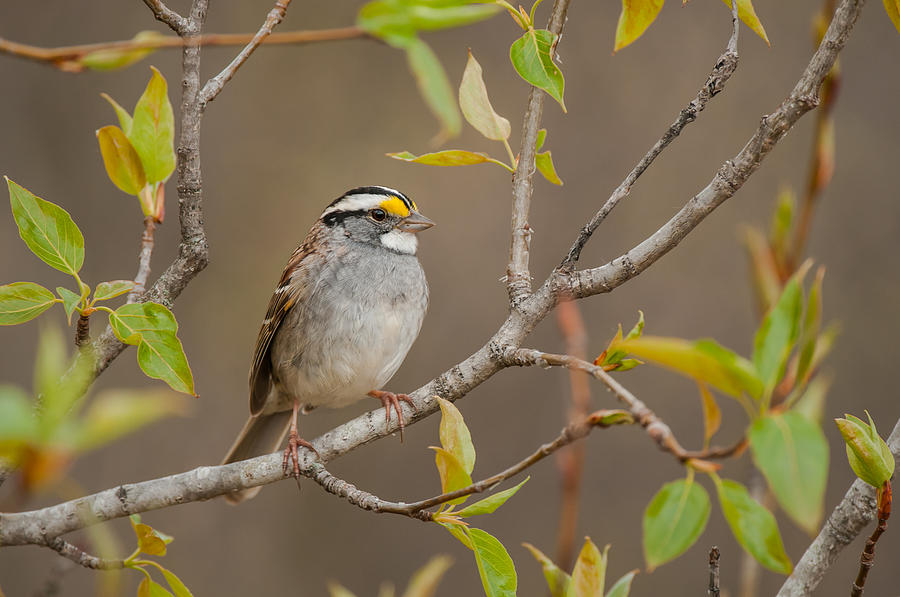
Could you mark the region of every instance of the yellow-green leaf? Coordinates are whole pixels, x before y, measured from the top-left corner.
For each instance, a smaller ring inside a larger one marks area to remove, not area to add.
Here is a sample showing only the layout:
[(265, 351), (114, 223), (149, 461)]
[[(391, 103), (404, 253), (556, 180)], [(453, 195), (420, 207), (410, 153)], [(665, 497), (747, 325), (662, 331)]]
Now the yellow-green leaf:
[(196, 396), (192, 374), (180, 340), (172, 332), (147, 332), (142, 333), (137, 356), (139, 365), (144, 373), (149, 377), (163, 380), (174, 390)]
[(145, 576), (138, 588), (138, 597), (170, 597), (173, 595), (161, 585), (150, 579), (149, 576)]
[(438, 136), (441, 140), (459, 135), (461, 128), (461, 120), (450, 82), (444, 69), (438, 58), (427, 44), (419, 38), (415, 38), (405, 48), (410, 69), (416, 80), (420, 94), (436, 118), (440, 121), (442, 128)]
[(98, 301), (111, 299), (124, 294), (132, 290), (135, 285), (133, 281), (129, 280), (114, 280), (116, 281), (103, 282), (99, 283), (96, 288), (94, 294), (94, 299)]
[(883, 0), (884, 7), (890, 19), (899, 33), (900, 33), (900, 0)]
[(559, 103), (565, 113), (566, 109), (563, 98), (564, 92), (564, 78), (562, 73), (551, 57), (551, 50), (556, 42), (557, 36), (548, 30), (537, 30), (531, 29), (513, 43), (510, 49), (510, 59), (517, 73), (527, 82), (545, 91)]
[(439, 584), (443, 576), (453, 563), (453, 559), (445, 555), (439, 555), (432, 558), (421, 568), (414, 573), (402, 597), (432, 597), (436, 591)]
[(5, 176), (7, 181), (12, 211), (21, 237), (32, 252), (44, 262), (57, 270), (73, 275), (80, 271), (84, 258), (84, 237), (68, 213), (58, 206), (34, 195)]
[(167, 83), (165, 79), (155, 67), (151, 67), (153, 74), (144, 92), (138, 101), (134, 112), (131, 132), (128, 137), (140, 158), (148, 183), (164, 182), (174, 170), (176, 161), (174, 150), (174, 117), (172, 107), (167, 94)]
[(756, 466), (764, 475), (780, 506), (801, 528), (811, 535), (817, 533), (824, 511), (824, 498), (828, 469), (829, 454), (827, 441), (819, 425), (810, 421), (799, 413), (788, 412), (758, 418), (749, 429), (748, 438)]
[(515, 597), (517, 586), (517, 576), (513, 562), (504, 546), (494, 537), (481, 529), (466, 527), (462, 527), (471, 543), (486, 597)]
[(704, 383), (698, 383), (702, 401), (702, 405), (704, 424), (704, 446), (708, 446), (712, 437), (720, 427), (722, 418), (721, 411), (714, 397)]
[(586, 537), (585, 542), (574, 567), (571, 578), (571, 582), (566, 597), (602, 597), (604, 593), (605, 577), (608, 558), (609, 545), (606, 546), (602, 554), (590, 538)]
[(614, 53), (630, 44), (643, 34), (656, 18), (662, 7), (664, 0), (622, 0), (622, 10), (620, 14), (615, 35)]
[(0, 325), (11, 325), (23, 323), (35, 318), (48, 309), (58, 300), (49, 290), (35, 283), (29, 282), (17, 282), (11, 284), (0, 286)]
[(435, 397), (441, 409), (442, 415), (439, 432), (442, 447), (454, 455), (460, 463), (467, 474), (471, 474), (474, 468), (476, 455), (474, 446), (472, 442), (470, 433), (460, 412), (453, 403), (439, 397)]
[(92, 400), (87, 409), (82, 416), (81, 423), (75, 444), (76, 450), (87, 451), (109, 443), (142, 427), (169, 416), (186, 414), (186, 403), (177, 396), (167, 391), (153, 390), (107, 390)]
[(509, 138), (511, 131), (511, 127), (508, 120), (496, 113), (490, 102), (484, 81), (481, 67), (469, 49), (467, 62), (459, 89), (459, 104), (463, 114), (467, 121), (486, 138), (499, 141), (503, 141)]
[[(472, 479), (461, 463), (454, 454), (442, 448), (434, 447), (430, 448), (435, 451), (435, 462), (441, 482), (442, 493), (446, 493), (472, 485)], [(464, 502), (469, 496), (462, 496), (446, 503), (452, 505)]]
[(633, 570), (620, 577), (607, 593), (606, 597), (628, 597), (634, 577), (639, 571), (637, 570)]
[(82, 296), (64, 287), (57, 287), (56, 289), (57, 293), (62, 300), (67, 317), (69, 326), (71, 324), (71, 318), (72, 314), (81, 300)]
[(327, 587), (329, 592), (329, 597), (356, 597), (355, 594), (342, 585), (338, 583), (332, 581), (327, 583)]
[(120, 128), (113, 125), (109, 125), (100, 129), (96, 132), (105, 168), (110, 179), (121, 191), (131, 195), (138, 195), (147, 183), (140, 157), (125, 134)]
[[(751, 0), (738, 0), (738, 17), (770, 46), (770, 43), (763, 26), (757, 16)], [(723, 0), (730, 9), (732, 6), (731, 0)]]
[(524, 547), (529, 550), (534, 557), (542, 566), (544, 576), (550, 590), (551, 597), (566, 597), (571, 581), (570, 576), (556, 565), (551, 559), (538, 549), (529, 543), (523, 543)]
[(118, 118), (120, 125), (120, 127), (127, 137), (130, 134), (132, 128), (133, 120), (131, 115), (109, 95), (105, 93), (99, 94), (112, 106)]
[(181, 580), (181, 579), (169, 570), (162, 568), (161, 570), (166, 580), (176, 597), (193, 597), (191, 592)]
[(167, 551), (166, 545), (168, 543), (150, 526), (141, 522), (141, 518), (136, 515), (132, 515), (130, 519), (138, 544), (140, 551), (148, 555), (165, 556)]
[[(112, 70), (127, 67), (141, 60), (151, 53), (155, 51), (155, 48), (139, 48), (137, 49), (106, 49), (94, 51), (83, 56), (79, 61), (85, 67), (101, 71)], [(135, 42), (148, 42), (165, 38), (166, 36), (157, 31), (141, 31), (132, 38)]]
[(151, 302), (123, 305), (110, 314), (110, 324), (118, 339), (127, 344), (136, 345), (140, 343), (142, 333), (150, 331), (155, 332), (177, 332), (178, 324), (170, 310), (163, 305)]
[(706, 490), (689, 476), (688, 480), (683, 479), (665, 484), (654, 496), (645, 510), (643, 521), (643, 543), (648, 572), (678, 557), (693, 545), (704, 531), (711, 511), (710, 499)]
[(552, 160), (551, 151), (535, 154), (535, 161), (537, 170), (541, 173), (548, 182), (557, 185), (562, 185), (563, 183), (556, 171)]
[(789, 355), (795, 344), (799, 333), (802, 310), (803, 293), (796, 274), (786, 285), (779, 299), (764, 317), (756, 334), (754, 342), (753, 363), (767, 393), (772, 391), (784, 373)]
[(428, 153), (417, 156), (407, 151), (391, 153), (385, 155), (403, 161), (438, 166), (458, 166), (471, 165), (490, 162), (500, 165), (511, 172), (515, 170), (510, 166), (483, 153), (464, 150), (445, 150), (437, 152)]
[(743, 548), (765, 567), (780, 574), (790, 574), (793, 566), (785, 551), (775, 518), (768, 510), (753, 499), (744, 486), (735, 481), (719, 479), (718, 475), (712, 474), (717, 490), (721, 506), (726, 519), (733, 533)]
[(455, 513), (458, 517), (465, 517), (493, 513), (518, 491), (531, 477), (527, 478), (512, 488), (505, 490), (489, 496), (469, 505)]
[(652, 336), (644, 336), (622, 342), (617, 346), (626, 352), (659, 364), (699, 381), (707, 384), (733, 397), (739, 397), (743, 392), (754, 398), (758, 398), (762, 393), (762, 383), (756, 373), (752, 363), (711, 340), (700, 340), (692, 342), (683, 339)]
[(762, 312), (766, 312), (776, 303), (781, 291), (781, 285), (777, 265), (770, 247), (764, 236), (756, 227), (745, 227), (742, 232), (742, 238), (749, 257), (755, 292)]

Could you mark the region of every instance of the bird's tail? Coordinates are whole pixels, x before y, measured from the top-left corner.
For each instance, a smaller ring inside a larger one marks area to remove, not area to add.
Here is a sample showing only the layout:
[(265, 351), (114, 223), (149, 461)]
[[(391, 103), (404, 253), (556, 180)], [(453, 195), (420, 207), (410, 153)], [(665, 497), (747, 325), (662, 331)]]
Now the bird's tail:
[[(267, 414), (260, 414), (250, 417), (222, 463), (228, 464), (271, 453), (277, 450), (285, 438), (289, 430), (292, 412), (288, 410)], [(258, 486), (229, 494), (224, 497), (228, 502), (235, 505), (256, 495), (262, 487)]]

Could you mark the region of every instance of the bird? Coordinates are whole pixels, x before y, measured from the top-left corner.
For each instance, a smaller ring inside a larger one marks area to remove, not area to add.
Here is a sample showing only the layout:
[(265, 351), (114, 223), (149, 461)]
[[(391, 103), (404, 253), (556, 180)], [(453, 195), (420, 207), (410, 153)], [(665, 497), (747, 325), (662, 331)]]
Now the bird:
[[(402, 433), (404, 422), (399, 402), (413, 403), (408, 395), (381, 390), (402, 364), (420, 331), (428, 303), (428, 286), (417, 256), (418, 233), (434, 226), (434, 222), (420, 213), (415, 202), (398, 190), (382, 186), (365, 186), (349, 190), (328, 205), (288, 261), (271, 298), (259, 332), (249, 378), (250, 417), (223, 461), (223, 465), (277, 451), (287, 435), (289, 441), (282, 458), (285, 475), (291, 460), (293, 476), (300, 478), (298, 446), (315, 449), (297, 434), (297, 414), (322, 406), (336, 408), (350, 404), (368, 395), (382, 401), (389, 426), (392, 408), (396, 411)], [(235, 504), (255, 496), (260, 487), (234, 491), (225, 498)]]

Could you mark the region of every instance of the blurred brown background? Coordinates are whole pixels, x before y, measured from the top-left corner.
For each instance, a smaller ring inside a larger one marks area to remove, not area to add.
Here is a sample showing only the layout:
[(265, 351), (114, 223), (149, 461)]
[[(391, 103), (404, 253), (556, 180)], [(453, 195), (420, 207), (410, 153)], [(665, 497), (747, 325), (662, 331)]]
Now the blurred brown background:
[[(369, 40), (260, 49), (207, 111), (202, 130), (202, 164), (211, 264), (186, 290), (175, 309), (198, 389), (192, 417), (156, 425), (81, 460), (71, 474), (87, 492), (218, 463), (247, 415), (246, 374), (260, 319), (284, 262), (325, 204), (351, 186), (389, 184), (407, 192), (438, 225), (422, 237), (420, 255), (432, 288), (432, 304), (420, 337), (389, 389), (410, 391), (474, 351), (503, 320), (510, 195), (509, 177), (498, 168), (439, 169), (388, 160), (388, 151), (424, 152), (438, 127), (419, 97), (402, 53)], [(809, 255), (826, 265), (825, 318), (841, 320), (844, 332), (827, 366), (835, 375), (825, 419), (869, 408), (886, 434), (900, 415), (896, 386), (900, 229), (897, 162), (900, 39), (878, 2), (870, 2), (842, 55), (844, 83), (837, 105), (837, 171), (815, 220)], [(534, 273), (538, 281), (558, 262), (577, 231), (699, 88), (729, 35), (729, 13), (718, 0), (695, 0), (684, 8), (672, 0), (643, 38), (614, 57), (610, 53), (620, 2), (573, 2), (561, 51), (568, 115), (546, 100), (548, 139), (564, 188), (537, 181), (532, 212)], [(282, 594), (325, 595), (327, 579), (337, 579), (361, 596), (374, 595), (382, 580), (401, 585), (434, 553), (450, 553), (456, 561), (438, 595), (479, 595), (481, 587), (471, 554), (441, 529), (412, 520), (362, 512), (306, 481), (300, 495), (292, 481), (266, 487), (258, 498), (235, 509), (218, 500), (147, 513), (145, 521), (177, 537), (164, 561), (199, 595)], [(116, 120), (100, 91), (131, 109), (154, 63), (167, 77), (178, 105), (180, 54), (169, 49), (123, 72), (71, 74), (0, 55), (0, 172), (69, 210), (88, 239), (83, 278), (90, 283), (134, 275), (141, 227), (138, 204), (112, 186), (103, 169), (93, 130)], [(643, 308), (650, 334), (713, 338), (749, 355), (756, 316), (737, 233), (740, 223), (767, 223), (779, 184), (804, 185), (813, 119), (807, 116), (782, 143), (745, 187), (653, 268), (616, 292), (581, 302), (595, 355), (621, 322), (630, 325)], [(770, 49), (744, 26), (740, 39), (741, 65), (727, 89), (639, 181), (632, 194), (597, 232), (582, 258), (583, 266), (602, 264), (645, 237), (710, 180), (718, 165), (738, 151), (757, 125), (788, 93), (811, 54), (810, 22), (820, 3), (758, 0), (755, 5), (773, 43)], [(642, 511), (660, 485), (683, 474), (639, 429), (620, 427), (590, 436), (578, 534), (611, 545), (611, 579), (643, 564), (640, 537)], [(570, 388), (565, 371), (504, 371), (459, 403), (478, 449), (477, 477), (493, 474), (559, 433)], [(138, 0), (89, 2), (5, 0), (0, 6), (0, 36), (49, 47), (129, 37), (141, 29), (165, 30)], [(332, 472), (387, 499), (414, 500), (435, 494), (439, 486), (428, 446), (438, 443), (436, 416), (408, 429), (405, 443), (388, 438), (332, 463)], [(559, 501), (558, 474), (552, 458), (531, 469), (532, 479), (514, 499), (480, 524), (503, 541), (517, 564), (521, 596), (545, 595), (540, 568), (519, 544), (525, 540), (553, 554)], [(457, 86), (469, 46), (483, 65), (494, 108), (512, 121), (516, 148), (528, 89), (508, 64), (508, 46), (519, 33), (506, 16), (479, 25), (426, 35)], [(740, 551), (715, 504), (706, 534), (683, 558), (635, 580), (634, 594), (697, 595), (706, 591), (706, 551), (714, 543), (722, 548), (722, 583), (735, 595)], [(668, 421), (687, 444), (697, 446), (701, 437), (700, 406), (693, 383), (648, 367), (621, 377), (624, 383)], [(31, 256), (19, 239), (10, 213), (0, 208), (0, 281), (33, 280), (51, 288), (69, 281)], [(0, 585), (9, 597), (28, 595), (46, 579), (59, 557), (44, 548), (0, 549)], [(0, 380), (30, 387), (37, 323), (2, 329)], [(360, 3), (296, 1), (280, 31), (351, 25)], [(212, 2), (206, 31), (245, 32), (257, 29), (272, 2)], [(883, 538), (866, 594), (899, 594), (900, 525)], [(825, 510), (830, 512), (852, 479), (837, 431), (825, 423), (833, 455)], [(846, 550), (817, 595), (845, 595), (858, 566), (862, 537)], [(156, 274), (173, 258), (178, 236), (174, 183), (169, 181), (169, 218), (158, 234), (153, 263)], [(97, 387), (148, 386), (130, 349), (101, 378)], [(344, 410), (315, 412), (300, 423), (309, 439), (375, 405), (365, 401)], [(62, 595), (90, 595), (98, 573), (78, 568), (65, 575)], [(746, 420), (736, 404), (721, 399), (727, 421), (717, 440), (724, 445), (740, 434)], [(561, 351), (562, 341), (550, 317), (526, 344)], [(796, 562), (809, 540), (779, 514), (787, 551)], [(237, 49), (204, 49), (203, 74), (217, 73)], [(504, 153), (470, 129), (449, 146)], [(746, 481), (751, 465), (748, 455), (728, 465), (723, 475)], [(110, 523), (129, 553), (132, 540), (125, 520)], [(782, 578), (764, 571), (761, 594), (773, 594)], [(594, 407), (615, 407), (610, 395), (595, 385)], [(30, 502), (29, 507), (60, 501), (50, 494)], [(140, 577), (132, 572), (124, 585), (131, 594)], [(64, 325), (61, 308), (43, 318)]]

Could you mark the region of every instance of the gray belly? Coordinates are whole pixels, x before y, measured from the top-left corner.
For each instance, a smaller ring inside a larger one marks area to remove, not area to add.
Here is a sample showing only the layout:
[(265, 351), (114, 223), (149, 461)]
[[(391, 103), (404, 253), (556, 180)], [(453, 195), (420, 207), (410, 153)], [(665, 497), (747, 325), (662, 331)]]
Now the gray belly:
[(363, 398), (369, 391), (382, 388), (398, 369), (418, 334), (427, 306), (428, 292), (424, 274), (415, 256), (378, 251), (367, 257), (348, 255), (329, 263), (307, 300), (294, 306), (276, 334), (272, 351), (274, 391), (279, 394), (277, 399), (268, 401), (266, 410), (288, 409), (295, 398), (308, 407), (322, 406), (339, 407)]

